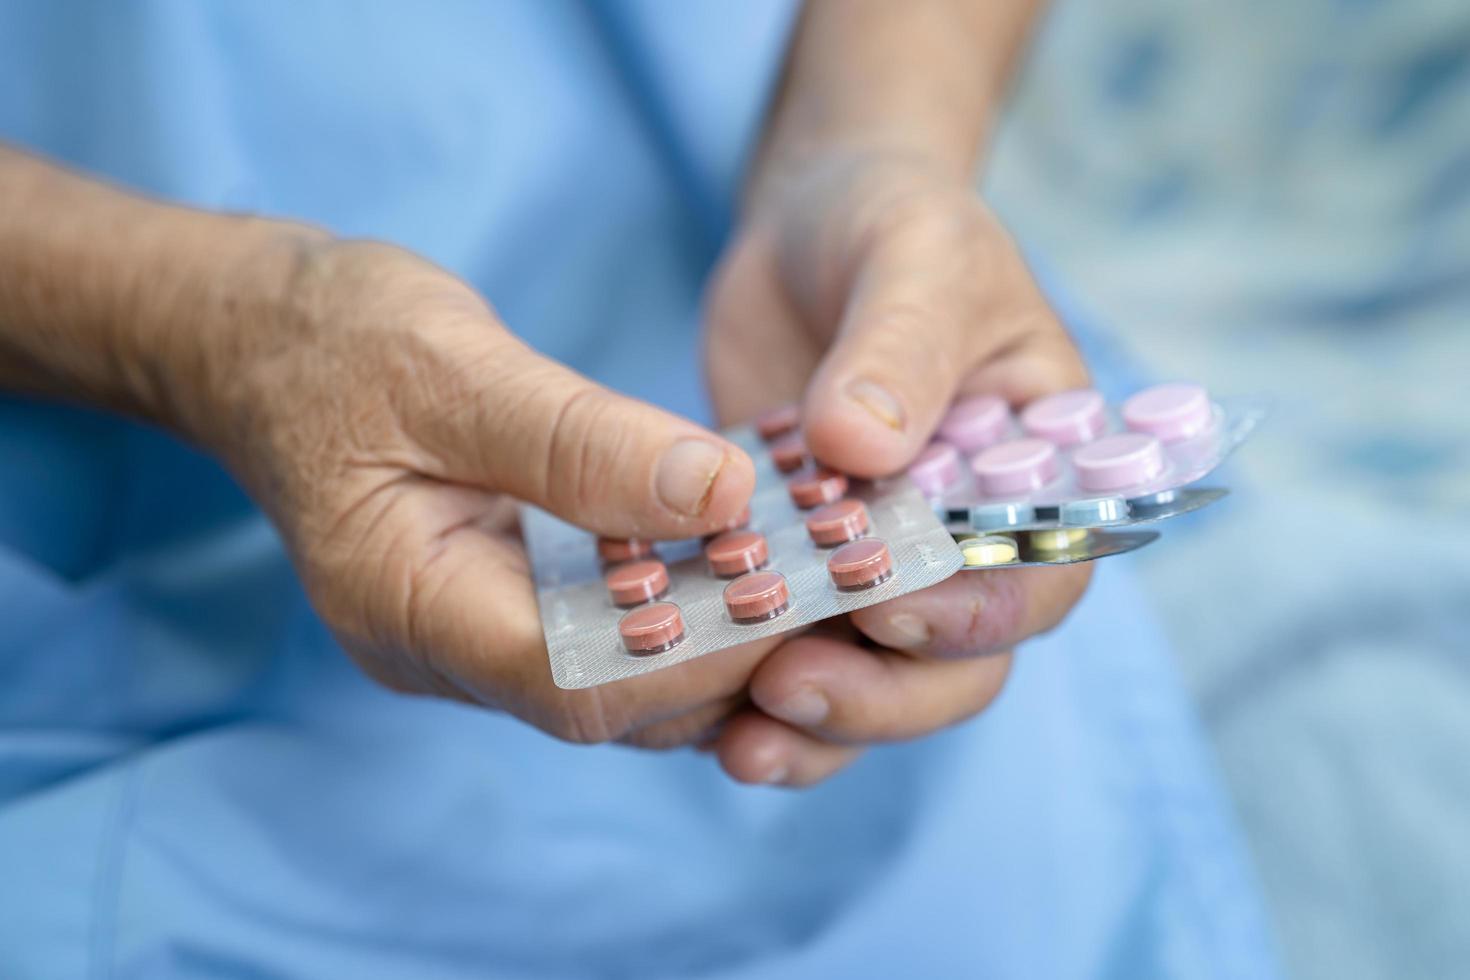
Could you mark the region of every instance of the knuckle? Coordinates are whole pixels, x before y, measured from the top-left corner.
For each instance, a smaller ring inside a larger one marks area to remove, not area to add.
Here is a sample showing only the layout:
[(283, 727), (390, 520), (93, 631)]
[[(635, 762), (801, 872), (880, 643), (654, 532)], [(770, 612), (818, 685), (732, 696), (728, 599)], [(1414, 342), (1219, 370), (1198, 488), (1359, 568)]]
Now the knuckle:
[(623, 458), (629, 449), (627, 432), (612, 422), (616, 411), (617, 398), (591, 384), (579, 386), (566, 397), (552, 417), (546, 437), (541, 479), (544, 496), (559, 506), (570, 508), (592, 507), (600, 501), (613, 475), (611, 469), (612, 461)]
[(625, 736), (632, 726), (618, 708), (616, 700), (605, 697), (599, 689), (592, 688), (586, 690), (561, 692), (541, 726), (550, 735), (565, 742), (581, 745), (598, 745), (615, 741)]
[(977, 196), (964, 192), (956, 193), (910, 195), (895, 201), (873, 228), (874, 241), (884, 242), (933, 268), (965, 276), (1000, 268), (1000, 261), (1008, 252), (1007, 239), (1001, 224)]
[(967, 655), (997, 652), (1013, 645), (1024, 626), (1028, 609), (1028, 592), (1024, 578), (1014, 574), (999, 574), (980, 572), (983, 581), (966, 598), (959, 630), (953, 642), (956, 652)]
[(880, 376), (923, 379), (923, 390), (935, 392), (947, 391), (957, 381), (961, 365), (955, 355), (952, 343), (943, 343), (946, 337), (956, 336), (947, 321), (948, 314), (936, 305), (917, 301), (895, 300), (883, 304), (867, 318), (861, 337), (861, 357)]

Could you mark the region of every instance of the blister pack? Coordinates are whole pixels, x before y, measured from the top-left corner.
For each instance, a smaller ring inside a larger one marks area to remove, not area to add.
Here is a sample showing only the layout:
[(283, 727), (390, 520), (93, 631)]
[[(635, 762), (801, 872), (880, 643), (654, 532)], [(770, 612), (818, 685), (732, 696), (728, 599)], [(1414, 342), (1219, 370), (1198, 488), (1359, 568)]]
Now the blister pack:
[(956, 534), (955, 539), (961, 550), (964, 570), (989, 569), (1074, 564), (1134, 551), (1158, 539), (1158, 531), (1112, 530), (1081, 528), (1060, 528), (998, 533)]
[[(1063, 521), (1061, 506), (1007, 507), (1001, 515), (989, 514), (990, 526), (976, 525), (970, 509), (941, 512), (950, 531), (957, 535), (996, 531), (1013, 532), (1084, 527), (1107, 528), (1124, 528), (1160, 522), (1199, 510), (1227, 496), (1230, 491), (1219, 487), (1186, 487), (1164, 491), (1141, 498), (1100, 498), (1067, 509), (1068, 520)], [(1096, 519), (1084, 522), (1089, 513)]]
[(1198, 384), (1170, 383), (1143, 389), (1113, 409), (1092, 389), (1070, 391), (1039, 399), (1015, 414), (999, 397), (979, 396), (956, 403), (942, 420), (933, 443), (920, 454), (908, 472), (951, 528), (977, 531), (1122, 526), (1160, 520), (1203, 507), (1224, 492), (1186, 487), (1212, 472), (1248, 437), (1265, 413), (1261, 405), (1244, 400), (1216, 402)]
[(599, 539), (534, 507), (523, 509), (522, 528), (533, 567), (540, 611), (555, 683), (562, 688), (586, 688), (646, 673), (881, 602), (944, 581), (965, 564), (960, 549), (925, 498), (906, 476), (874, 481), (853, 479), (780, 455), (780, 437), (796, 425), (794, 411), (787, 410), (723, 434), (755, 460), (757, 482), (746, 523), (709, 539), (657, 542)]

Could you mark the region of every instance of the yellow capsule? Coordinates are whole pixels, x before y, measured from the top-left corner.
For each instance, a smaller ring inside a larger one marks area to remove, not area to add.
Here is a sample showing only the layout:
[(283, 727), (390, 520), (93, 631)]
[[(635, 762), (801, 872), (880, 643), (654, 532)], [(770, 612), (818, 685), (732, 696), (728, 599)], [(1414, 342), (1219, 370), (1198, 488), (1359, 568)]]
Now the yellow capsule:
[(959, 542), (966, 567), (982, 567), (1007, 564), (1016, 561), (1018, 557), (1018, 548), (1016, 542), (1008, 537), (994, 535), (966, 538)]
[(1066, 528), (1051, 530), (1036, 530), (1028, 533), (1028, 544), (1034, 549), (1044, 551), (1064, 551), (1086, 540), (1088, 533), (1087, 528)]

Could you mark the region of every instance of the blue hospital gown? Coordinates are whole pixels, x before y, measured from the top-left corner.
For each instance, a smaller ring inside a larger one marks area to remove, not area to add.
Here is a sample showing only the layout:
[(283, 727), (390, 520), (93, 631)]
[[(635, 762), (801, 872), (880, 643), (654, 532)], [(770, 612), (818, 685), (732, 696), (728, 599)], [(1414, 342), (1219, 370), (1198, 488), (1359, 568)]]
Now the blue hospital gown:
[[(1121, 563), (1107, 566), (1067, 627), (1024, 648), (1005, 694), (984, 717), (919, 742), (878, 748), (830, 783), (804, 793), (735, 786), (701, 755), (564, 745), (505, 716), (381, 691), (349, 665), (307, 604), (270, 526), (216, 465), (160, 432), (101, 414), (7, 398), (0, 408), (0, 978), (452, 978), (653, 977), (1274, 977), (1267, 934), (1230, 816), (1160, 637)], [(604, 382), (707, 420), (696, 364), (699, 285), (728, 230), (732, 190), (791, 25), (789, 3), (285, 3), (52, 1), (0, 4), (0, 136), (140, 190), (202, 206), (288, 215), (415, 249), (473, 282), (533, 344)]]

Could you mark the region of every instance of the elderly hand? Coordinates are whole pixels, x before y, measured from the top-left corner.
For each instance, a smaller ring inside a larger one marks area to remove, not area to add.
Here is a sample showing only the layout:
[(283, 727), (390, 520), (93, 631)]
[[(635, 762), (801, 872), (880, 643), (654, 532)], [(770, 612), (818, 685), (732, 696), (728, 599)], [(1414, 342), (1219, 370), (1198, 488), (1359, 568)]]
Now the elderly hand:
[[(967, 184), (904, 154), (854, 150), (809, 160), (767, 179), (708, 296), (707, 368), (718, 415), (728, 423), (785, 402), (801, 401), (805, 441), (818, 460), (853, 474), (882, 475), (903, 469), (925, 445), (950, 402), (963, 395), (994, 392), (1014, 404), (1087, 383), (1086, 373), (1075, 347), (1042, 297), (1005, 231)], [(825, 629), (784, 641), (758, 665), (750, 683), (753, 706), (726, 725), (716, 745), (723, 766), (739, 780), (803, 785), (827, 777), (851, 760), (863, 744), (920, 736), (973, 715), (987, 706), (1002, 688), (1014, 645), (1057, 624), (1084, 591), (1090, 573), (1084, 565), (1052, 569), (1019, 569), (961, 573), (938, 586), (856, 612), (846, 628)]]
[(752, 463), (739, 449), (688, 421), (600, 388), (530, 350), (499, 323), (493, 311), (465, 284), (409, 253), (384, 245), (311, 239), (298, 245), (283, 287), (236, 311), (236, 326), (191, 333), (190, 375), (172, 387), (192, 406), (188, 430), (227, 462), (277, 523), (317, 609), (366, 672), (394, 689), (460, 699), (509, 712), (563, 739), (668, 746), (701, 739), (745, 699), (750, 671), (771, 644), (734, 651), (590, 691), (563, 691), (553, 686), (526, 557), (515, 524), (515, 500), (529, 501), (595, 532), (617, 537), (689, 537), (723, 527), (747, 504), (754, 481)]

